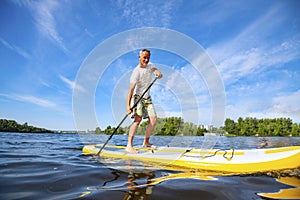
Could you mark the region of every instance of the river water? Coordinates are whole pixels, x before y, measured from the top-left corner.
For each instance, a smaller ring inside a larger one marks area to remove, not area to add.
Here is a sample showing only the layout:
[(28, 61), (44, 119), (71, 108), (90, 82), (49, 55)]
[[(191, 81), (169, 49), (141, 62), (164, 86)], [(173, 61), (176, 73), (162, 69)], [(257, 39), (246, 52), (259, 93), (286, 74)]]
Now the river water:
[[(130, 163), (131, 168), (127, 168), (130, 162), (111, 159), (98, 158), (94, 156), (82, 154), (82, 147), (88, 143), (103, 143), (107, 137), (93, 134), (42, 134), (20, 133), (0, 133), (0, 199), (6, 200), (15, 199), (129, 199), (222, 199), (222, 200), (263, 199), (258, 193), (266, 193), (277, 192), (281, 189), (287, 189), (292, 187), (279, 182), (273, 177), (267, 174), (219, 176), (213, 176), (200, 172), (183, 173), (177, 170), (161, 169), (137, 163)], [(300, 145), (300, 137), (271, 137), (267, 138), (255, 137), (219, 137), (215, 138), (203, 137), (164, 137), (154, 136), (150, 139), (157, 145), (195, 146), (199, 148), (204, 145), (213, 145), (217, 148), (229, 148), (242, 149), (266, 147), (275, 147), (295, 145)], [(112, 137), (111, 144), (126, 145), (127, 136), (118, 136)], [(143, 136), (135, 136), (135, 145), (142, 144)], [(295, 180), (299, 182), (296, 174)]]

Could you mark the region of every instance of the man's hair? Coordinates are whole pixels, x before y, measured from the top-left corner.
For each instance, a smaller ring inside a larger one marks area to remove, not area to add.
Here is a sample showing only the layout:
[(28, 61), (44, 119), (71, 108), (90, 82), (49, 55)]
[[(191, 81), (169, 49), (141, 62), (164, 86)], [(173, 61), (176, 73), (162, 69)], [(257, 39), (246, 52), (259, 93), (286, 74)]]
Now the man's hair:
[(139, 54), (140, 56), (141, 54), (141, 53), (146, 51), (147, 52), (151, 55), (150, 50), (146, 49), (142, 49)]

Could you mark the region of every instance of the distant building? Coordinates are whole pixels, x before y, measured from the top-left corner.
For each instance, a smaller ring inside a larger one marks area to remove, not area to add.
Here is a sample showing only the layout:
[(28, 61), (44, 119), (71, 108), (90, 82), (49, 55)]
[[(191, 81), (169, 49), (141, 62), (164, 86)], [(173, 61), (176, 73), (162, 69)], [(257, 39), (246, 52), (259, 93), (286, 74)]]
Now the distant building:
[(211, 131), (213, 129), (213, 125), (200, 125), (200, 128), (205, 129), (208, 131)]

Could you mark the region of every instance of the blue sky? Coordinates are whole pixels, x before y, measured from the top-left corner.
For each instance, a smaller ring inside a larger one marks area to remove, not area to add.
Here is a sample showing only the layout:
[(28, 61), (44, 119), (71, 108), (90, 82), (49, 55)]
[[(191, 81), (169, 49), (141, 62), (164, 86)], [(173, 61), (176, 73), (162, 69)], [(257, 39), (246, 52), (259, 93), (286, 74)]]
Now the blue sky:
[[(132, 1), (128, 0), (110, 1), (94, 0), (50, 1), (3, 0), (0, 4), (0, 53), (1, 59), (0, 118), (13, 119), (19, 122), (52, 129), (74, 130), (78, 127), (74, 118), (80, 120), (81, 116), (74, 112), (75, 90), (83, 91), (87, 89), (76, 82), (82, 68), (95, 50), (111, 38), (127, 31), (153, 27), (165, 30), (171, 30), (190, 38), (201, 46), (214, 65), (222, 82), (226, 98), (224, 118), (252, 117), (263, 118), (288, 117), (294, 121), (300, 123), (300, 15), (298, 9), (300, 5), (298, 0), (248, 1), (220, 1), (205, 0), (197, 1)], [(199, 124), (211, 124), (213, 105), (212, 92), (204, 73), (199, 73), (187, 59), (166, 49), (152, 49), (151, 62), (157, 65), (165, 76), (154, 85), (151, 91), (159, 117), (174, 116), (183, 116), (185, 120)], [(96, 125), (103, 129), (108, 125), (116, 126), (125, 114), (125, 101), (130, 73), (137, 64), (138, 49), (134, 49), (113, 59), (100, 76), (94, 77), (98, 87), (92, 92), (93, 102), (82, 102), (83, 107), (91, 104), (98, 124), (84, 124), (79, 129), (94, 129)], [(133, 41), (124, 37), (124, 46)], [(128, 125), (131, 120), (127, 120), (123, 125)], [(181, 42), (174, 40), (174, 45)], [(193, 52), (188, 47), (186, 52)], [(150, 38), (143, 38), (147, 42)], [(104, 67), (99, 63), (99, 68)]]

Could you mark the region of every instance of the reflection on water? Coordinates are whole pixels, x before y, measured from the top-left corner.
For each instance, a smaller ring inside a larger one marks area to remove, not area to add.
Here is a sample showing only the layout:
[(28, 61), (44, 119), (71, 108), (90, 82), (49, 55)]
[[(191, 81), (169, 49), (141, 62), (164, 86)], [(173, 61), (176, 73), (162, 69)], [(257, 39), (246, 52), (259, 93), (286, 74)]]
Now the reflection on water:
[(265, 148), (278, 147), (291, 146), (291, 142), (290, 139), (292, 138), (287, 138), (283, 137), (279, 139), (279, 138), (274, 139), (266, 137), (259, 137), (258, 140), (258, 148)]
[(300, 179), (295, 177), (281, 177), (275, 180), (286, 185), (293, 186), (290, 188), (281, 189), (277, 192), (267, 193), (258, 193), (259, 196), (265, 197), (271, 199), (300, 199)]
[[(120, 183), (119, 183), (118, 179), (121, 178), (121, 174), (125, 172), (118, 171), (114, 171), (111, 173), (115, 176), (111, 180), (105, 181), (102, 186), (96, 187), (88, 187), (87, 189), (88, 191), (84, 194), (90, 194), (90, 192), (98, 190), (105, 190), (126, 191), (122, 199), (126, 200), (133, 199), (146, 199), (153, 194), (154, 187), (162, 182), (174, 180), (179, 181), (189, 179), (194, 179), (203, 180), (207, 181), (218, 180), (217, 178), (196, 172), (180, 172), (176, 173), (166, 172), (161, 171), (161, 176), (157, 177), (155, 173), (151, 171), (138, 172), (130, 171), (127, 174), (127, 179)], [(114, 181), (119, 184), (113, 184)]]
[[(152, 180), (155, 176), (153, 172), (137, 173), (132, 172), (128, 174), (128, 182), (127, 180), (128, 188), (129, 190), (125, 193), (124, 200), (137, 199), (147, 199), (148, 196), (152, 194), (152, 190), (153, 186), (151, 183), (151, 178)], [(139, 181), (141, 180), (146, 182), (143, 184), (136, 182)]]
[[(131, 171), (127, 172), (127, 178), (124, 182), (117, 184), (113, 184), (114, 181), (118, 182), (118, 180), (121, 176), (120, 174), (125, 172), (118, 171), (114, 171), (111, 173), (115, 176), (111, 180), (105, 181), (102, 186), (96, 187), (88, 187), (87, 189), (88, 191), (101, 190), (129, 190), (125, 194), (123, 200), (135, 199), (147, 199), (147, 196), (151, 195), (153, 190), (155, 186), (163, 182), (168, 181), (174, 180), (179, 181), (189, 179), (194, 179), (208, 181), (215, 181), (219, 179), (209, 175), (207, 175), (203, 172), (193, 172), (189, 171), (183, 172), (179, 172), (175, 173), (175, 170), (173, 173), (164, 171), (161, 171), (161, 175), (157, 178), (156, 175), (153, 171), (146, 170), (142, 172), (137, 172)], [(91, 192), (85, 192), (88, 194)]]
[[(224, 176), (216, 175), (202, 171), (181, 171), (177, 169), (163, 169), (133, 161), (132, 162), (113, 159), (96, 158), (92, 156), (82, 155), (81, 150), (83, 146), (82, 137), (86, 137), (89, 143), (101, 143), (99, 135), (57, 134), (2, 133), (0, 133), (0, 199), (76, 199), (200, 199), (239, 199), (263, 199), (257, 194), (264, 193), (275, 193), (283, 189), (296, 188), (281, 182), (277, 182), (275, 178), (267, 174)], [(220, 136), (214, 147), (220, 149), (229, 149), (233, 147), (237, 149), (260, 148), (260, 143), (267, 143), (263, 148), (270, 147), (300, 145), (300, 138), (290, 137), (283, 138), (239, 137), (229, 138)], [(179, 147), (188, 144), (199, 148), (205, 139), (202, 137), (186, 138), (177, 139)], [(169, 144), (172, 138), (155, 136), (150, 140), (157, 145)], [(126, 145), (127, 136), (114, 136), (111, 142), (116, 145)], [(140, 145), (143, 141), (143, 137), (137, 136), (134, 145)], [(294, 178), (299, 177), (294, 173)], [(289, 173), (284, 176), (293, 174)]]
[[(96, 191), (123, 191), (124, 195), (122, 198), (124, 200), (137, 199), (141, 200), (148, 199), (175, 199), (197, 199), (200, 197), (208, 197), (204, 199), (254, 199), (254, 195), (257, 195), (255, 199), (259, 199), (257, 196), (279, 199), (299, 199), (300, 189), (299, 187), (300, 179), (291, 176), (288, 181), (282, 181), (287, 179), (285, 178), (280, 178), (277, 183), (273, 178), (263, 175), (258, 176), (254, 175), (232, 176), (209, 176), (210, 172), (194, 172), (188, 171), (184, 172), (166, 171), (157, 171), (137, 172), (131, 171), (127, 172), (117, 171), (113, 171), (114, 178), (108, 181), (104, 182), (102, 186), (94, 187), (88, 187), (86, 194), (90, 194)], [(184, 191), (177, 198), (176, 194), (180, 190)], [(163, 188), (164, 193), (159, 193), (160, 188)], [(121, 177), (126, 174), (126, 179)], [(254, 191), (264, 191), (265, 193)], [(163, 196), (166, 193), (170, 195)], [(161, 194), (157, 198), (157, 194)], [(241, 193), (238, 191), (244, 191)]]

